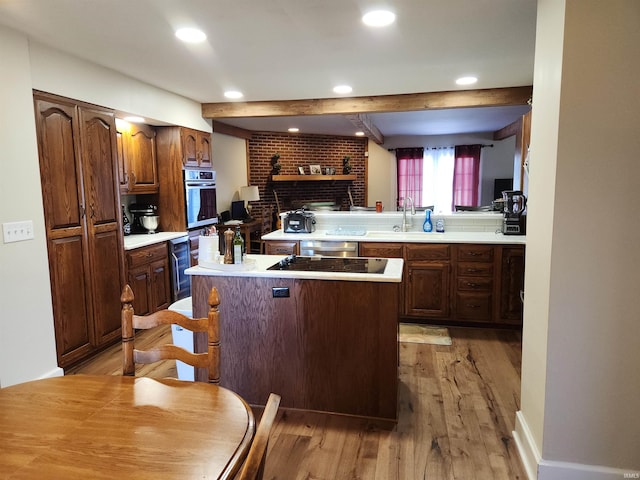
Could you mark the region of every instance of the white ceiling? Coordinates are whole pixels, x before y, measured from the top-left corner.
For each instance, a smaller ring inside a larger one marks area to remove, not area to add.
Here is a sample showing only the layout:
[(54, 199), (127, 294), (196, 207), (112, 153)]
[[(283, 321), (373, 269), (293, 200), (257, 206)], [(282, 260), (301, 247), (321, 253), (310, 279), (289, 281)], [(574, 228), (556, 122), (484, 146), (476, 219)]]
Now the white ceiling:
[[(309, 99), (338, 97), (331, 88), (339, 83), (353, 86), (352, 97), (456, 90), (455, 78), (465, 75), (476, 75), (480, 80), (472, 88), (492, 88), (533, 85), (536, 0), (0, 0), (0, 24), (24, 32), (37, 41), (202, 103), (226, 102), (222, 92), (231, 89), (243, 91), (245, 101)], [(478, 108), (461, 111), (435, 111), (372, 115), (375, 124), (384, 135), (457, 133), (494, 130), (514, 121), (527, 107), (503, 107), (499, 109)], [(397, 20), (393, 26), (383, 29), (370, 29), (359, 21), (364, 12), (384, 5), (396, 12)], [(353, 125), (340, 117), (297, 118), (301, 129), (330, 129), (344, 131), (336, 125), (344, 121), (345, 134), (352, 134)], [(205, 31), (209, 39), (202, 45), (184, 45), (173, 36), (174, 29), (182, 26), (195, 26)], [(253, 129), (278, 131), (287, 119), (237, 119), (224, 122)]]

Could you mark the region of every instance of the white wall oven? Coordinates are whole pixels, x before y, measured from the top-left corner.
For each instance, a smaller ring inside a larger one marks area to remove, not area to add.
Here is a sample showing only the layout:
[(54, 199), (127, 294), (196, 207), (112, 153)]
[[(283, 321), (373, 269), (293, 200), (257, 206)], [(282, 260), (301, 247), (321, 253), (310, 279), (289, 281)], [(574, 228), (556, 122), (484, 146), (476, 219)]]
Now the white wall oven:
[(216, 172), (212, 170), (184, 170), (185, 200), (187, 224), (187, 229), (190, 229), (217, 223), (216, 188)]

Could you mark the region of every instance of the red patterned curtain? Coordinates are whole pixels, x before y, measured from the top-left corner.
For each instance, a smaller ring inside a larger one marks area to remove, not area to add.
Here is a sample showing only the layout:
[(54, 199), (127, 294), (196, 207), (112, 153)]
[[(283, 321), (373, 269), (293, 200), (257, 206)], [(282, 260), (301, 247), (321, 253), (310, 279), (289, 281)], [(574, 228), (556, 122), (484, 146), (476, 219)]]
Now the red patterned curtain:
[(452, 211), (455, 211), (455, 205), (468, 206), (478, 206), (478, 195), (480, 164), (481, 145), (463, 145), (455, 147), (455, 157), (453, 183), (453, 200)]
[(400, 204), (400, 200), (408, 196), (412, 198), (415, 206), (422, 206), (423, 170), (424, 147), (417, 148), (400, 148), (396, 149), (397, 168), (398, 196), (398, 207)]

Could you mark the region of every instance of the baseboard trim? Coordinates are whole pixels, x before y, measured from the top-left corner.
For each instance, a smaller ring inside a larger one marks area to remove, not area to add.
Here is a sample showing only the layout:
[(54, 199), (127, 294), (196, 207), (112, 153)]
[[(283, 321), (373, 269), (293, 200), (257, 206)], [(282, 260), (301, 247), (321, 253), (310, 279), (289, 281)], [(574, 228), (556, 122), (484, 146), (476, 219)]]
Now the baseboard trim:
[(56, 377), (64, 376), (64, 370), (61, 368), (57, 367), (39, 377), (39, 379), (51, 378)]
[(555, 461), (542, 460), (539, 464), (538, 469), (538, 480), (616, 480), (640, 478), (640, 471), (634, 470), (626, 470), (615, 468)]
[(532, 435), (524, 417), (521, 411), (516, 411), (516, 418), (515, 429), (512, 433), (516, 444), (517, 450), (525, 469), (528, 480), (534, 480), (538, 479), (538, 465), (541, 460), (541, 456), (535, 443)]
[(515, 429), (512, 433), (515, 441), (518, 453), (523, 463), (528, 480), (609, 480), (632, 479), (640, 479), (640, 470), (627, 470), (615, 468), (566, 462), (554, 461), (542, 459), (522, 412), (517, 411)]

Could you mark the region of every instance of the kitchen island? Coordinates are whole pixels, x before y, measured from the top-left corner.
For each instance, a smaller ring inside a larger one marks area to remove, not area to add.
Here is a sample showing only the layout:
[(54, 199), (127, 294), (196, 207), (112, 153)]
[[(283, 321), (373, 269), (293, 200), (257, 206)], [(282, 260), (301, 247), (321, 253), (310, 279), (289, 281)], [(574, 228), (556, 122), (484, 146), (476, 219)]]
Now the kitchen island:
[[(186, 270), (192, 277), (193, 316), (206, 316), (208, 290), (214, 285), (220, 293), (221, 385), (238, 393), (251, 404), (264, 405), (270, 392), (281, 394), (283, 407), (332, 412), (396, 421), (397, 415), (398, 348), (397, 343), (399, 287), (402, 277), (403, 259), (386, 259), (386, 265), (382, 273), (327, 271), (268, 270), (269, 266), (279, 263), (285, 256), (251, 255), (247, 257), (252, 264), (248, 267), (222, 266), (216, 269), (199, 266)], [(196, 338), (196, 352), (202, 348), (202, 338)]]

